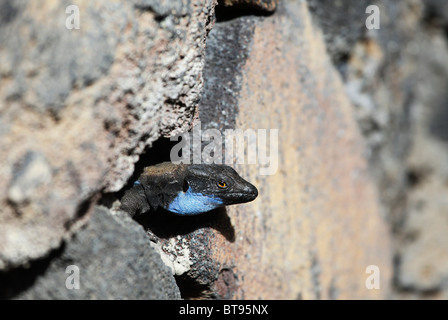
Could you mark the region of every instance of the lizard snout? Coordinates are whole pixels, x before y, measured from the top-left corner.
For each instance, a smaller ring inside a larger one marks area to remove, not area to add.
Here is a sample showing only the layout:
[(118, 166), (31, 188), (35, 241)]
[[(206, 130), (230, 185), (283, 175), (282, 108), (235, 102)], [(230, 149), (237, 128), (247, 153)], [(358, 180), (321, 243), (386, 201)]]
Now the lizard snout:
[(243, 190), (243, 191), (247, 196), (247, 201), (251, 201), (255, 199), (258, 195), (258, 191), (256, 187), (253, 185), (249, 183), (247, 183)]

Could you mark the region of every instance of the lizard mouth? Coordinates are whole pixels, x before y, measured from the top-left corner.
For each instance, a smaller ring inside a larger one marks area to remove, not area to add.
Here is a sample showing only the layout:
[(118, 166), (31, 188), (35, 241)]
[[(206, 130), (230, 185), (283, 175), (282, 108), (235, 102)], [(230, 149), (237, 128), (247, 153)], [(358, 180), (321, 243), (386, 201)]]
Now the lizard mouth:
[(231, 192), (224, 194), (221, 195), (221, 197), (227, 205), (228, 204), (232, 204), (243, 203), (252, 201), (257, 198), (258, 194), (258, 191), (256, 187), (251, 184), (246, 184), (243, 188), (237, 191)]
[(251, 184), (248, 184), (246, 188), (244, 189), (244, 193), (249, 200), (247, 201), (251, 201), (255, 199), (258, 195), (258, 191), (256, 187)]

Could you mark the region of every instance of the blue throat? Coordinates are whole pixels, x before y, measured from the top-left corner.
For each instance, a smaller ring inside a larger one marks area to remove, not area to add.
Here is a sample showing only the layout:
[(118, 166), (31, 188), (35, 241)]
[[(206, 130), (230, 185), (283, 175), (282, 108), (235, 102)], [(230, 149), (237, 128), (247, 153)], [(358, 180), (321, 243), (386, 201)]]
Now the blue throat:
[(209, 211), (222, 206), (223, 202), (220, 198), (212, 196), (207, 196), (200, 193), (193, 193), (190, 186), (186, 192), (179, 192), (178, 196), (170, 203), (167, 209), (172, 212), (181, 215), (193, 215), (198, 214)]

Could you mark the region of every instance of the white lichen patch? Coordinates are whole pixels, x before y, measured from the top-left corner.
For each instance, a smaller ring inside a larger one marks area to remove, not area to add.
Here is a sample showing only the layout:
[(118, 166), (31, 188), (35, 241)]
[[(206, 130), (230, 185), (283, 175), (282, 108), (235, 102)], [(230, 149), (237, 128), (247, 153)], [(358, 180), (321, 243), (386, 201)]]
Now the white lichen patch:
[(181, 275), (190, 270), (191, 265), (193, 264), (190, 258), (190, 250), (186, 241), (179, 236), (178, 237), (169, 239), (169, 241), (163, 244), (159, 243), (155, 243), (151, 242), (151, 244), (156, 250), (160, 255), (162, 260), (171, 270), (173, 275)]

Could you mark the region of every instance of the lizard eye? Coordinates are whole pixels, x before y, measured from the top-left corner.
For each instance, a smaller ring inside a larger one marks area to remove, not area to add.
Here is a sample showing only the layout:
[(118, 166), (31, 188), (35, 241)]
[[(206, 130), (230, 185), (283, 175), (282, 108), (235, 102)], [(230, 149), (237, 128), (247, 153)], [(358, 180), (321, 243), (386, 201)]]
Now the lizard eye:
[(221, 189), (227, 188), (227, 183), (223, 180), (218, 180), (217, 184), (219, 188), (223, 188)]

